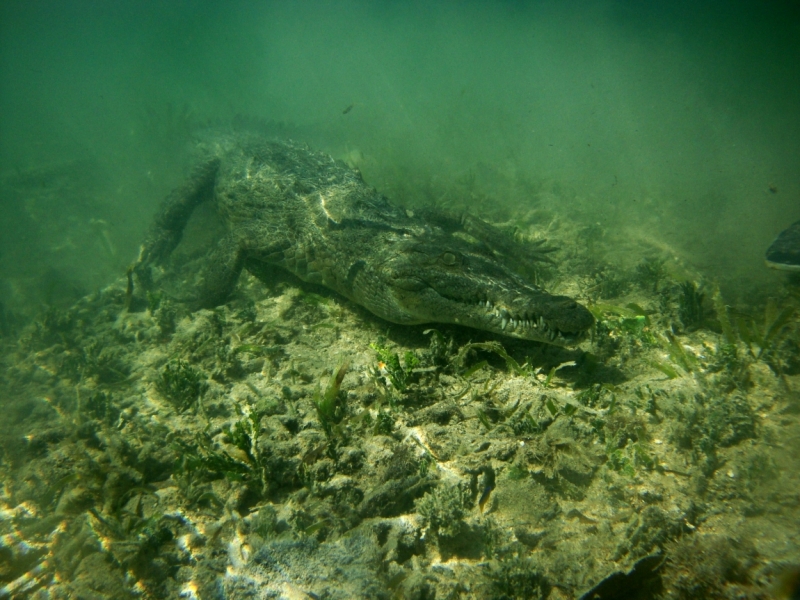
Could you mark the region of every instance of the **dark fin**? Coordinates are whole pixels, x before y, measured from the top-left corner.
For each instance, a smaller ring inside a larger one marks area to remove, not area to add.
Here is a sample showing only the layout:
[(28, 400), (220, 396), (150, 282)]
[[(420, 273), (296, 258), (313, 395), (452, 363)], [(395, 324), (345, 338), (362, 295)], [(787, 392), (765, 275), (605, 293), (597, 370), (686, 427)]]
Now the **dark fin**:
[(800, 271), (800, 221), (797, 221), (781, 233), (769, 247), (766, 253), (766, 261), (767, 265), (773, 268), (790, 271)]

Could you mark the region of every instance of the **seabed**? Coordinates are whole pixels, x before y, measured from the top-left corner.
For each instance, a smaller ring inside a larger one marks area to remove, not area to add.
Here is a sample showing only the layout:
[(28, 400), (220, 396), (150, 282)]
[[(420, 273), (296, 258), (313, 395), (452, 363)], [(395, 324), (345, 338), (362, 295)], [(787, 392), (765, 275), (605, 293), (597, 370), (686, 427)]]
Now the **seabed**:
[(328, 291), (299, 284), (288, 276), (266, 284), (244, 275), (234, 298), (218, 309), (191, 312), (165, 295), (149, 295), (148, 306), (129, 312), (124, 279), (65, 310), (51, 309), (15, 336), (2, 338), (2, 359), (0, 598), (549, 598), (772, 598), (778, 581), (800, 563), (800, 329), (797, 290), (787, 283), (780, 296), (756, 311), (729, 306), (713, 283), (705, 282), (663, 249), (641, 246), (642, 261), (623, 271), (593, 260), (603, 235), (563, 222), (555, 242), (569, 250), (539, 276), (546, 288), (584, 300), (598, 319), (591, 339), (578, 348), (558, 348), (446, 325), (394, 326)]

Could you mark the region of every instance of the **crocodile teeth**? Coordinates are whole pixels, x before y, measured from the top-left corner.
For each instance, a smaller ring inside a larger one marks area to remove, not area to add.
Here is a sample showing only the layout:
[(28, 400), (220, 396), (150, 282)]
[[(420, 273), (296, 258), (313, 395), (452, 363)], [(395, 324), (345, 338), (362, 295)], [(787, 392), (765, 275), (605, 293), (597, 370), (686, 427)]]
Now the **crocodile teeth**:
[(508, 323), (508, 321), (504, 316), (501, 323), (501, 326), (502, 330), (505, 330)]

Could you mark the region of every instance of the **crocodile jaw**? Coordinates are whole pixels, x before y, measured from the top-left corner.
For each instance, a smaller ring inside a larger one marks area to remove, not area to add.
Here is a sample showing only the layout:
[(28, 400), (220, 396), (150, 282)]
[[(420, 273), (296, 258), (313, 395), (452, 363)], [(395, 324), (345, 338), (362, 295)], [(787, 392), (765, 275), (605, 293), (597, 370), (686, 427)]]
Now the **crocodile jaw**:
[(570, 311), (578, 313), (578, 320), (585, 328), (574, 327), (566, 328), (557, 320), (545, 317), (552, 307), (543, 306), (544, 311), (528, 307), (523, 310), (515, 309), (502, 303), (494, 304), (490, 301), (479, 302), (471, 308), (465, 308), (470, 313), (466, 318), (454, 320), (469, 326), (517, 338), (548, 343), (563, 346), (571, 346), (579, 343), (586, 338), (590, 327), (593, 323), (591, 316), (585, 308), (566, 297), (551, 296), (542, 299), (545, 304), (563, 304)]
[(576, 344), (583, 340), (594, 323), (594, 318), (587, 309), (568, 297), (552, 295), (526, 281), (492, 257), (455, 238), (430, 235), (409, 240), (385, 241), (380, 249), (384, 259), (359, 270), (350, 296), (381, 318), (400, 324), (453, 323), (516, 338), (566, 346)]
[(592, 315), (587, 309), (568, 297), (551, 295), (530, 287), (521, 295), (503, 294), (504, 298), (493, 298), (488, 294), (471, 301), (444, 297), (431, 288), (410, 294), (394, 291), (396, 304), (404, 313), (403, 323), (447, 322), (466, 326), (516, 338), (564, 346), (572, 346), (584, 340), (594, 322)]

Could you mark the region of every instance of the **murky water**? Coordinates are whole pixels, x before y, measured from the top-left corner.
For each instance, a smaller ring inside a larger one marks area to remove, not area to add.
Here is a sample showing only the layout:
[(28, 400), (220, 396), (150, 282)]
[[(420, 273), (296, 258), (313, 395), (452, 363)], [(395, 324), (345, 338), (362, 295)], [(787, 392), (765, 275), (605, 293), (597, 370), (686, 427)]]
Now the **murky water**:
[[(791, 597), (792, 576), (800, 564), (798, 454), (800, 428), (800, 296), (796, 274), (766, 268), (763, 254), (776, 236), (800, 218), (800, 11), (789, 3), (479, 2), (111, 3), (3, 2), (0, 8), (0, 389), (5, 418), (0, 421), (0, 597), (397, 598), (553, 598), (752, 598)], [(204, 254), (237, 222), (224, 222), (210, 201), (197, 207), (177, 248), (146, 294), (138, 278), (126, 276), (165, 197), (186, 181), (213, 135), (234, 130), (299, 141), (343, 161), (408, 215), (473, 215), (490, 224), (483, 237), (467, 227), (456, 235), (549, 292), (575, 298), (595, 315), (590, 339), (566, 349), (449, 324), (394, 325), (326, 287), (306, 284), (286, 272), (245, 269), (231, 298), (214, 309), (192, 310), (180, 296), (202, 286)], [(547, 247), (552, 263), (520, 265), (512, 254)]]

